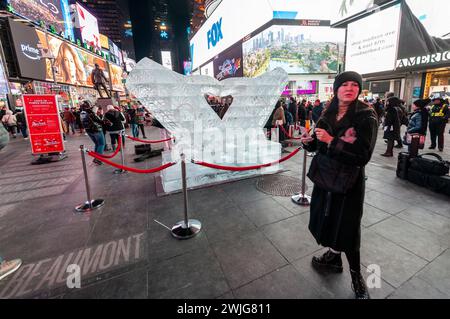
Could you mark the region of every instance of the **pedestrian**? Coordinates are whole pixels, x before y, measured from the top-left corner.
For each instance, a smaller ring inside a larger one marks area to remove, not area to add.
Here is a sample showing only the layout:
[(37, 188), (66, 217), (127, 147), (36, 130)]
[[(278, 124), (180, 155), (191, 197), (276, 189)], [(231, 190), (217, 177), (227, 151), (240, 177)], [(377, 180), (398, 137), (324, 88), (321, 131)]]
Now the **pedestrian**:
[[(283, 106), (283, 101), (279, 100), (276, 105), (276, 109), (272, 120), (272, 127), (275, 128), (286, 125), (286, 121), (285, 114)], [(279, 134), (279, 142), (283, 142), (286, 138), (284, 132), (280, 129), (278, 130)]]
[(63, 113), (63, 121), (64, 121), (67, 128), (67, 134), (69, 133), (69, 129), (71, 129), (73, 135), (75, 135), (75, 128), (76, 118), (72, 111), (71, 111), (69, 107), (66, 107)]
[(358, 100), (362, 87), (362, 77), (356, 72), (344, 72), (336, 77), (334, 84), (334, 97), (330, 105), (319, 120), (313, 137), (306, 133), (302, 135), (302, 142), (306, 150), (317, 153), (312, 162), (308, 176), (314, 182), (314, 187), (311, 200), (309, 228), (317, 243), (330, 249), (320, 257), (313, 257), (312, 262), (313, 267), (319, 271), (328, 271), (341, 273), (343, 270), (341, 252), (344, 252), (349, 262), (352, 285), (356, 299), (366, 299), (370, 298), (364, 279), (361, 274), (360, 248), (361, 238), (361, 221), (363, 213), (365, 190), (365, 167), (370, 160), (377, 140), (378, 120), (375, 111), (368, 105)]
[(300, 126), (305, 128), (307, 116), (306, 104), (306, 100), (302, 100), (298, 107), (298, 121), (300, 122)]
[[(418, 100), (413, 103), (412, 107), (413, 113), (409, 122), (406, 138), (406, 144), (409, 144), (408, 151), (412, 157), (417, 156), (419, 148), (423, 149), (423, 143), (421, 146), (421, 138), (424, 142), (427, 131), (429, 118), (428, 111), (426, 107), (431, 101), (429, 98), (425, 100)], [(409, 134), (410, 138), (413, 134), (418, 136), (418, 138), (411, 138), (410, 142), (408, 136)]]
[(13, 138), (16, 138), (17, 120), (16, 116), (15, 116), (11, 110), (7, 110), (5, 115), (3, 116), (2, 121), (6, 128)]
[(81, 104), (79, 108), (74, 112), (72, 113), (74, 114), (76, 119), (75, 122), (80, 132), (80, 134), (82, 134), (84, 133), (84, 129), (82, 124), (80, 114), (81, 116), (81, 106), (85, 103)]
[[(89, 103), (85, 103), (82, 108), (81, 117), (83, 125), (88, 135), (95, 144), (95, 152), (99, 154), (103, 154), (105, 146), (105, 137), (103, 133), (102, 123), (104, 122), (97, 116), (98, 107), (91, 107)], [(97, 159), (94, 159), (93, 162), (98, 165), (102, 165), (102, 162)]]
[(376, 101), (373, 106), (375, 111), (376, 112), (378, 117), (379, 123), (383, 123), (382, 122), (384, 115), (384, 105), (382, 103), (380, 98), (378, 97), (376, 100)]
[(401, 102), (398, 98), (394, 97), (390, 97), (386, 102), (385, 117), (383, 125), (384, 129), (384, 139), (387, 140), (387, 149), (385, 153), (381, 154), (381, 156), (386, 157), (393, 157), (393, 150), (395, 141), (400, 139), (400, 119), (399, 115), (398, 108)]
[(312, 112), (312, 119), (315, 124), (318, 122), (323, 112), (324, 108), (320, 100), (321, 99), (317, 99), (314, 104), (314, 106)]
[[(429, 126), (431, 138), (431, 145), (428, 149), (434, 150), (438, 146), (439, 151), (443, 153), (444, 145), (444, 134), (446, 125), (450, 116), (448, 107), (442, 98), (435, 98), (433, 101), (433, 105), (430, 110), (430, 119)], [(436, 145), (436, 139), (438, 143)]]
[(128, 120), (129, 123), (131, 127), (133, 137), (136, 138), (140, 137), (139, 136), (139, 129), (137, 121), (137, 108), (138, 108), (136, 104), (133, 104), (132, 107), (127, 110)]
[(24, 139), (27, 140), (28, 138), (28, 130), (27, 123), (23, 109), (19, 108), (17, 111), (16, 116), (18, 128), (20, 131)]
[[(144, 106), (140, 104), (137, 105), (136, 114), (136, 122), (138, 126), (142, 133), (144, 139), (146, 139), (145, 126), (145, 118), (146, 110)], [(221, 118), (223, 118), (229, 107), (229, 104), (227, 103), (226, 102), (222, 110), (222, 114), (220, 114)], [(139, 137), (139, 133), (138, 131), (138, 135)]]
[(105, 113), (104, 120), (107, 126), (107, 131), (109, 132), (110, 136), (112, 149), (115, 150), (116, 148), (116, 144), (118, 143), (119, 135), (121, 135), (122, 139), (122, 148), (125, 144), (125, 135), (124, 137), (125, 130), (124, 123), (126, 120), (124, 114), (115, 108), (111, 105), (107, 105), (107, 112)]

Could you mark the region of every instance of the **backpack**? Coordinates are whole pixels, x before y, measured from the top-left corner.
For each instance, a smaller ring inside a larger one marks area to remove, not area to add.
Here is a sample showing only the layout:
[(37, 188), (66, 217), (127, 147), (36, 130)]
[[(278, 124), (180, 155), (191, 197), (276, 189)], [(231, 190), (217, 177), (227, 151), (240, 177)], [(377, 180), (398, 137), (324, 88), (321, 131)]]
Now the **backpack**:
[(86, 130), (89, 130), (93, 132), (97, 132), (101, 131), (100, 125), (98, 125), (92, 121), (92, 120), (89, 113), (85, 111), (84, 111), (80, 113), (80, 119), (83, 126)]
[(409, 122), (408, 116), (406, 110), (404, 108), (400, 107), (396, 107), (397, 112), (398, 114), (400, 125), (403, 125), (408, 126)]

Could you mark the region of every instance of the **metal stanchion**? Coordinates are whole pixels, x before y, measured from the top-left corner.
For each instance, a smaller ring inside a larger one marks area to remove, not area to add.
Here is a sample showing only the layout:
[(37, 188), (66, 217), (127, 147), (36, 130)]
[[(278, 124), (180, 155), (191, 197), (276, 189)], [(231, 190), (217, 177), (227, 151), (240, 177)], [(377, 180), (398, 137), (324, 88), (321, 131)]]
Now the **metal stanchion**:
[[(124, 135), (119, 135), (120, 139), (120, 148), (121, 160), (122, 166), (125, 166), (124, 150), (125, 146), (124, 141)], [(122, 169), (116, 169), (114, 172), (114, 174), (124, 174), (128, 172)]]
[(81, 145), (80, 148), (82, 160), (84, 174), (86, 190), (87, 194), (87, 202), (83, 204), (76, 207), (75, 210), (78, 212), (89, 212), (97, 209), (103, 206), (104, 206), (105, 203), (103, 199), (99, 199), (91, 200), (91, 195), (88, 177), (87, 170), (85, 154), (85, 149), (84, 145)]
[(174, 226), (173, 226), (171, 231), (173, 236), (178, 239), (188, 239), (193, 237), (197, 235), (201, 230), (201, 222), (197, 220), (192, 219), (188, 219), (188, 196), (186, 174), (186, 170), (185, 155), (181, 153), (181, 159), (182, 181), (184, 200), (184, 220), (179, 222)]
[(300, 194), (299, 195), (295, 195), (292, 197), (292, 201), (296, 204), (302, 206), (308, 206), (310, 205), (311, 197), (307, 195), (306, 194), (306, 173), (307, 159), (308, 153), (304, 148), (304, 156), (302, 174), (302, 189)]

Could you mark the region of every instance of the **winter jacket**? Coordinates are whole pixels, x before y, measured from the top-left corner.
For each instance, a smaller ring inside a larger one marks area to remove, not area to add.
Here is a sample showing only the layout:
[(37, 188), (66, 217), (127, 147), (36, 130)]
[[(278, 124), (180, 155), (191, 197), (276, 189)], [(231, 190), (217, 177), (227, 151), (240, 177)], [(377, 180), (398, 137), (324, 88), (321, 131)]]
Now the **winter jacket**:
[(103, 130), (103, 122), (98, 115), (97, 115), (91, 110), (87, 110), (85, 114), (82, 114), (83, 119), (86, 115), (86, 120), (84, 121), (84, 125), (83, 125), (87, 133), (96, 134), (94, 133), (102, 132)]
[(383, 123), (384, 131), (384, 139), (391, 140), (396, 140), (400, 139), (400, 128), (401, 126), (400, 121), (399, 112), (397, 109), (398, 106), (394, 104), (389, 104), (386, 109), (384, 124)]
[[(323, 155), (345, 164), (361, 168), (356, 182), (352, 189), (345, 195), (329, 193), (315, 185), (312, 193), (309, 228), (317, 243), (325, 247), (329, 247), (338, 251), (355, 251), (360, 248), (361, 222), (363, 212), (365, 192), (365, 167), (370, 161), (376, 144), (378, 131), (378, 118), (373, 108), (362, 102), (356, 100), (342, 120), (336, 123), (336, 115), (329, 110), (337, 107), (338, 99), (334, 99), (330, 107), (322, 116), (317, 124), (317, 128), (325, 129), (330, 135), (335, 137), (330, 145), (321, 142), (313, 135), (314, 140), (304, 148), (311, 152), (318, 152)], [(345, 142), (341, 138), (350, 127), (356, 131), (356, 140), (352, 143)], [(326, 214), (328, 205), (330, 209), (329, 214)]]
[(15, 115), (14, 115), (12, 111), (8, 110), (4, 116), (3, 115), (2, 122), (4, 123), (8, 126), (17, 126), (17, 119)]
[(324, 109), (322, 105), (318, 105), (320, 106), (315, 106), (312, 111), (312, 119), (314, 123), (317, 123), (322, 114)]
[(426, 134), (427, 125), (428, 124), (424, 123), (424, 118), (423, 114), (421, 110), (416, 110), (413, 114), (410, 119), (407, 131), (410, 134), (422, 134), (424, 131)]
[(274, 114), (272, 121), (272, 126), (275, 127), (277, 121), (282, 121), (284, 126), (285, 123), (286, 125), (286, 120), (284, 112), (284, 108), (281, 106), (278, 108), (277, 108)]
[(123, 114), (123, 113), (120, 112), (116, 110), (111, 110), (107, 112), (106, 111), (104, 118), (107, 123), (107, 131), (114, 134), (115, 133), (117, 134), (126, 129), (125, 128), (123, 122), (126, 120)]

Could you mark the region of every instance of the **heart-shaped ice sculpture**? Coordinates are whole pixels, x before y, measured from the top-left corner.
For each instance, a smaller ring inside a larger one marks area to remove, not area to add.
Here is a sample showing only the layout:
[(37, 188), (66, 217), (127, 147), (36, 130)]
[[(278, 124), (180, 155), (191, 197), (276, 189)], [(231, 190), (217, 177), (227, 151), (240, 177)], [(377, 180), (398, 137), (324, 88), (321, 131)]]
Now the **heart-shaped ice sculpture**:
[[(187, 158), (228, 165), (241, 166), (267, 163), (279, 159), (281, 152), (280, 144), (266, 140), (263, 129), (288, 81), (288, 74), (281, 67), (256, 78), (230, 78), (220, 82), (210, 76), (185, 76), (172, 71), (149, 59), (145, 58), (139, 62), (128, 77), (127, 86), (130, 92), (138, 98), (141, 103), (147, 107), (163, 126), (175, 136), (177, 141), (171, 154), (164, 153), (163, 162), (178, 160), (180, 153), (185, 153)], [(218, 179), (217, 175), (226, 175), (231, 176), (255, 174), (255, 172), (237, 173), (219, 172), (209, 169), (188, 167), (189, 186), (195, 186), (229, 178)], [(221, 96), (233, 96), (233, 102), (222, 119), (214, 111), (205, 99), (205, 95)], [(171, 178), (179, 184), (179, 173), (176, 167), (163, 172), (163, 182), (166, 192), (178, 189), (180, 184), (172, 187), (166, 187)], [(229, 138), (232, 133), (248, 136), (244, 144), (237, 138)], [(207, 178), (206, 182), (197, 180)], [(211, 180), (211, 175), (215, 175)]]

